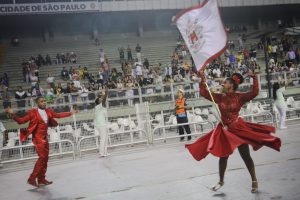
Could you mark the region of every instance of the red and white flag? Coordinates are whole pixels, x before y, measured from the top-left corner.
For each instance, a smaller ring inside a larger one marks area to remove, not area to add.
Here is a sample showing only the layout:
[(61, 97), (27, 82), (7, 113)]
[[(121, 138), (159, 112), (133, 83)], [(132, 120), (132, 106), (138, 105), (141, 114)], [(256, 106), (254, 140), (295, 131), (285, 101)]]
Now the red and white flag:
[(227, 34), (226, 32), (220, 16), (217, 0), (206, 0), (201, 4), (187, 9), (182, 11), (177, 14), (174, 20), (194, 60), (196, 67), (198, 71), (200, 70), (210, 62), (215, 59), (219, 56), (226, 50), (227, 44)]

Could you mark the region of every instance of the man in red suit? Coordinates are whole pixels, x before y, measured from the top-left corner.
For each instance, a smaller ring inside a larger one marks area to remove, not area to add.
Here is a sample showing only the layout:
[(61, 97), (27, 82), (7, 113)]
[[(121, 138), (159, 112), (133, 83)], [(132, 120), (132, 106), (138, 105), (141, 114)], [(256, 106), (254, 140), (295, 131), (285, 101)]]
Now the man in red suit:
[(47, 134), (48, 127), (56, 127), (57, 123), (54, 118), (61, 118), (68, 117), (76, 113), (76, 111), (61, 113), (55, 113), (53, 110), (46, 108), (46, 100), (42, 97), (36, 98), (37, 108), (30, 110), (24, 117), (20, 117), (15, 114), (11, 108), (7, 108), (6, 111), (18, 124), (23, 124), (29, 122), (28, 127), (20, 130), (20, 141), (23, 142), (27, 139), (30, 134), (32, 134), (32, 141), (34, 145), (39, 158), (36, 162), (33, 171), (28, 180), (27, 183), (33, 186), (38, 187), (44, 185), (48, 185), (53, 183), (52, 181), (48, 181), (45, 177), (47, 169), (48, 158), (49, 154), (49, 146)]

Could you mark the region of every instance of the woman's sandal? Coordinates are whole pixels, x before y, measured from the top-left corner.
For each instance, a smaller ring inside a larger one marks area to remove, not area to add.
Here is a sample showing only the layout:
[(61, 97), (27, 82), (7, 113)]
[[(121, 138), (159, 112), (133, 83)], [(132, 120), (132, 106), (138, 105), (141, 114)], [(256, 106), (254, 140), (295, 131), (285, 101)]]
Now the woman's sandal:
[(252, 181), (252, 186), (251, 193), (257, 193), (258, 191), (258, 182), (256, 181)]
[(212, 191), (216, 191), (220, 189), (224, 184), (224, 182), (219, 182), (211, 188)]

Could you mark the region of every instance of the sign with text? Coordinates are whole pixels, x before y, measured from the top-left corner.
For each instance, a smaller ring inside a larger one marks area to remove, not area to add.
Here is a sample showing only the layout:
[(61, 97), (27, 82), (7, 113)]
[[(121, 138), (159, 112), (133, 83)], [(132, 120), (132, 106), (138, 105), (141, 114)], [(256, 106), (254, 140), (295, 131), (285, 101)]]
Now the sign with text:
[(27, 4), (0, 4), (0, 15), (19, 14), (32, 14), (37, 13), (41, 14), (54, 13), (65, 13), (80, 12), (99, 11), (99, 6), (98, 2), (67, 2), (65, 3), (49, 3)]

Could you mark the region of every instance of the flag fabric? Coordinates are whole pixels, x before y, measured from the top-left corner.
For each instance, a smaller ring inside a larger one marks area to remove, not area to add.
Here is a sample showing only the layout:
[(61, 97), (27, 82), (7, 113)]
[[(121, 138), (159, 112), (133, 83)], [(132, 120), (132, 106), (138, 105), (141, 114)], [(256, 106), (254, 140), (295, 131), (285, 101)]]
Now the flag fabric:
[(219, 11), (218, 4), (217, 0), (205, 0), (204, 2), (194, 7), (189, 8), (180, 12), (175, 16), (174, 20), (193, 58), (195, 64), (198, 72), (200, 70), (210, 62), (215, 59), (219, 56), (226, 50), (227, 44), (227, 33), (225, 30)]

